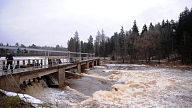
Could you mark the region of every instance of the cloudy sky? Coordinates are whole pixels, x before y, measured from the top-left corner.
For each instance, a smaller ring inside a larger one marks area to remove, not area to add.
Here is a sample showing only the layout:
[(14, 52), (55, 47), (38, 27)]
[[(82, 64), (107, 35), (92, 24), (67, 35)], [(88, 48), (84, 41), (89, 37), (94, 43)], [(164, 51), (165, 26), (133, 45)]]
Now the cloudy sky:
[(87, 41), (88, 37), (91, 35), (95, 38), (97, 31), (101, 31), (103, 29), (106, 35), (110, 37), (115, 31), (119, 32), (122, 25), (126, 31), (127, 30), (131, 29), (134, 20), (136, 20), (140, 32), (142, 30), (142, 26), (145, 24), (149, 25), (150, 21), (154, 24), (162, 21), (162, 19), (174, 20), (178, 20), (179, 13), (183, 11), (185, 7), (192, 8), (192, 0), (0, 0), (0, 41), (4, 44), (9, 43), (14, 46), (16, 42), (29, 46), (33, 44), (43, 46), (52, 46), (61, 45), (65, 47), (67, 46), (67, 42), (70, 38), (74, 36), (75, 31), (78, 31), (80, 39), (83, 41)]

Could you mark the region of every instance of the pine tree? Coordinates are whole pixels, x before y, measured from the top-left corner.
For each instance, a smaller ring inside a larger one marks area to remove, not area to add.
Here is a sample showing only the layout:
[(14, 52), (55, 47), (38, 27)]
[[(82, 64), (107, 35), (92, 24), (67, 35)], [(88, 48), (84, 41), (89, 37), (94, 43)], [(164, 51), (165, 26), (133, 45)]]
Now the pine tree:
[(119, 42), (120, 54), (122, 59), (122, 63), (124, 63), (125, 59), (125, 33), (123, 27), (122, 25), (122, 27), (119, 34)]
[(176, 33), (176, 39), (178, 51), (179, 54), (181, 54), (182, 62), (183, 63), (187, 64), (191, 64), (192, 62), (192, 48), (191, 50), (192, 46), (192, 29), (191, 31), (192, 25), (192, 14), (191, 16), (192, 12), (186, 7), (185, 6), (185, 10), (180, 14), (179, 21)]
[(134, 23), (132, 29), (132, 33), (136, 35), (134, 36), (139, 36), (139, 32), (136, 22), (136, 20), (134, 20)]
[(74, 52), (75, 50), (75, 42), (73, 38), (69, 38), (71, 39), (68, 41), (68, 51)]
[(147, 31), (147, 27), (145, 23), (144, 25), (141, 33), (141, 36), (143, 36), (143, 33)]
[(101, 55), (99, 50), (100, 44), (101, 40), (100, 42), (101, 38), (101, 34), (100, 31), (98, 31), (96, 37), (96, 39), (94, 43), (95, 48), (93, 49), (95, 49), (94, 53), (95, 51), (95, 56), (100, 56)]
[(89, 53), (93, 53), (93, 38), (91, 34), (88, 40), (87, 47), (86, 45), (87, 49), (88, 54)]
[(74, 35), (74, 40), (75, 44), (74, 42), (75, 46), (75, 52), (79, 52), (80, 50), (80, 46), (79, 33), (76, 31)]
[(154, 30), (154, 25), (151, 23), (150, 22), (149, 29), (150, 30)]

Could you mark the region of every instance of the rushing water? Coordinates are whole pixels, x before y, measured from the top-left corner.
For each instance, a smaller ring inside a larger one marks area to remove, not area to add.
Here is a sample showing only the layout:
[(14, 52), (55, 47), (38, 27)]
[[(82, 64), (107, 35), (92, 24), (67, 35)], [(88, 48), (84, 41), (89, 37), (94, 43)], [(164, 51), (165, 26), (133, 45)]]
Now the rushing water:
[(57, 88), (48, 88), (43, 80), (33, 83), (25, 88), (26, 93), (31, 95), (39, 99), (44, 101), (48, 107), (53, 108), (107, 108), (116, 108), (139, 107), (192, 107), (192, 70), (183, 70), (176, 68), (170, 68), (154, 67), (143, 65), (134, 65), (130, 64), (126, 65), (116, 65), (112, 64), (114, 65), (97, 66), (90, 70), (88, 70), (84, 73), (82, 73), (82, 77), (78, 79), (66, 79), (67, 86), (61, 89)]

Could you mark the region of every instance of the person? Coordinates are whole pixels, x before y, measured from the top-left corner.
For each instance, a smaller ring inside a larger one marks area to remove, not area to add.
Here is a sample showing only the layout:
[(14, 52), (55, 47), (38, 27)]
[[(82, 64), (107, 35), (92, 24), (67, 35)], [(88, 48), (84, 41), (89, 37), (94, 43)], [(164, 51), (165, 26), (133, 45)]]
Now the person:
[(10, 65), (11, 72), (13, 72), (13, 57), (9, 51), (8, 51), (5, 59), (7, 60), (6, 71), (5, 71), (6, 73), (9, 65)]

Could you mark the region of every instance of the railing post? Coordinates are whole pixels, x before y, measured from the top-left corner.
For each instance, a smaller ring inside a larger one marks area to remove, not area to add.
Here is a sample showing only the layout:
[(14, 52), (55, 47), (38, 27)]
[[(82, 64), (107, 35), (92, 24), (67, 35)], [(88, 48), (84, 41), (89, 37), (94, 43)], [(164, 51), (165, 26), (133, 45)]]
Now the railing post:
[[(45, 54), (44, 65), (46, 68), (46, 51), (45, 49)], [(43, 65), (43, 64), (42, 63), (42, 65)]]
[(3, 59), (3, 66), (2, 67), (4, 71), (6, 68), (5, 61)]
[(33, 60), (33, 63), (34, 67), (32, 68), (35, 68), (35, 60)]
[(23, 60), (23, 66), (25, 66), (25, 60)]
[(49, 57), (49, 48), (48, 50), (48, 59)]
[(16, 67), (17, 65), (20, 71), (20, 61), (18, 59), (17, 62)]
[(67, 62), (70, 62), (70, 50), (69, 53), (69, 60), (68, 58), (69, 61)]
[(38, 69), (39, 65), (39, 59), (37, 59), (37, 63), (36, 66)]
[(80, 53), (80, 63), (81, 61), (81, 51)]
[(32, 64), (30, 62), (30, 59), (28, 59), (28, 64)]
[(87, 61), (88, 59), (88, 52), (87, 54)]
[(41, 58), (41, 68), (43, 64), (43, 60)]
[(53, 59), (51, 57), (51, 67), (53, 67)]

